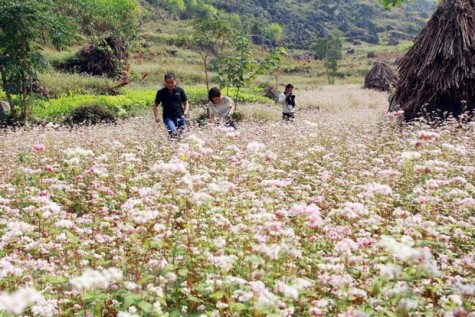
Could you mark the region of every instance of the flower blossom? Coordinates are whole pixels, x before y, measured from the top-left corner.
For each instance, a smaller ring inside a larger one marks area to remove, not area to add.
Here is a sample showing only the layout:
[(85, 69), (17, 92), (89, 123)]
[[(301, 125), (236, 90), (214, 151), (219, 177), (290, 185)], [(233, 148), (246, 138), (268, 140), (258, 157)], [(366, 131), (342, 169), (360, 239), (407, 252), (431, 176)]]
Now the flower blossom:
[(81, 276), (75, 277), (70, 279), (70, 282), (73, 287), (78, 290), (83, 290), (97, 288), (104, 289), (108, 287), (111, 282), (119, 280), (123, 278), (123, 274), (121, 270), (116, 268), (111, 268), (100, 271), (87, 268)]
[(46, 147), (44, 144), (35, 144), (32, 146), (32, 150), (36, 152), (41, 152), (45, 151)]
[(3, 292), (0, 293), (0, 311), (5, 311), (12, 314), (19, 315), (29, 306), (42, 299), (42, 295), (37, 291), (31, 288), (22, 288), (10, 294)]

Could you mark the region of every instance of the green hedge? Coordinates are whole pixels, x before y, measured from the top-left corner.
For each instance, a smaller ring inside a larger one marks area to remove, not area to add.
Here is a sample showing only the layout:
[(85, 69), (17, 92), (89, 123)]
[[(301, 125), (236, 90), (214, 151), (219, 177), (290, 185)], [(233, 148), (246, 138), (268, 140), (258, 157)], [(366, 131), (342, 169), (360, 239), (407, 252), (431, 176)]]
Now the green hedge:
[[(126, 117), (133, 116), (147, 108), (152, 108), (154, 101), (156, 90), (133, 90), (127, 89), (122, 91), (121, 95), (113, 96), (99, 95), (66, 95), (56, 99), (51, 99), (47, 101), (36, 100), (32, 105), (32, 116), (37, 119), (52, 121), (61, 121), (68, 117), (74, 109), (81, 106), (94, 105), (102, 106), (110, 109), (119, 117)], [(191, 108), (198, 103), (207, 100), (207, 92), (205, 88), (201, 87), (184, 87), (187, 95), (190, 101)], [(238, 101), (246, 103), (253, 102), (268, 104), (273, 102), (269, 99), (255, 94), (255, 92), (245, 91), (240, 91)], [(236, 89), (229, 89), (224, 88), (222, 93), (235, 99)]]

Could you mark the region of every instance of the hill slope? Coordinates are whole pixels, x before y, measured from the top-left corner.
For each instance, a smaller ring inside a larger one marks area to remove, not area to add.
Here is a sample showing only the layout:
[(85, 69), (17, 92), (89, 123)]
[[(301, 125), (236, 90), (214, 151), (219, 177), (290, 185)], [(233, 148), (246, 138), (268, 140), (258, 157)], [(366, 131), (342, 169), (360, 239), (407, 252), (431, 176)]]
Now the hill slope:
[(375, 44), (382, 43), (397, 44), (398, 40), (410, 40), (421, 30), (427, 19), (436, 8), (436, 0), (419, 0), (413, 3), (404, 4), (401, 8), (397, 8), (387, 11), (376, 1), (354, 0), (260, 0), (204, 0), (202, 1), (224, 11), (237, 14), (265, 23), (277, 22), (284, 27), (284, 38), (282, 44), (290, 48), (307, 48), (318, 37), (327, 36), (334, 32), (344, 35), (348, 41), (356, 44), (363, 42)]

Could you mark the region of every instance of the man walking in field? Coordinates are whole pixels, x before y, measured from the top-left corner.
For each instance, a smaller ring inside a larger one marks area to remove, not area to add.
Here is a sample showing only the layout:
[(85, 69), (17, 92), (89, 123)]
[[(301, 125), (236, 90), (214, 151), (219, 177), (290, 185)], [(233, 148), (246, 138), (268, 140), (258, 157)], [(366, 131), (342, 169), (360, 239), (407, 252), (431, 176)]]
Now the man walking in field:
[(157, 92), (153, 109), (155, 120), (156, 122), (160, 122), (158, 111), (159, 104), (162, 104), (162, 118), (170, 136), (172, 138), (176, 137), (183, 128), (186, 122), (185, 118), (189, 110), (189, 103), (184, 90), (177, 86), (176, 78), (174, 73), (167, 73), (164, 77), (165, 87), (157, 91)]

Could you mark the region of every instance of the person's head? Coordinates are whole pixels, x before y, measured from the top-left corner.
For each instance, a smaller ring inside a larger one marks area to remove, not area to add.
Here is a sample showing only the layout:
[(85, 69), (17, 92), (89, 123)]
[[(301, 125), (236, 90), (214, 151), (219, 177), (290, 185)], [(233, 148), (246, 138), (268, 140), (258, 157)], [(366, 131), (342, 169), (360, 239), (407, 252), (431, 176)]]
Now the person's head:
[(164, 77), (165, 86), (167, 89), (171, 90), (176, 87), (176, 78), (174, 73), (170, 72), (168, 73), (166, 73)]
[(285, 91), (286, 93), (288, 92), (292, 93), (294, 88), (294, 87), (293, 85), (289, 83), (289, 85), (288, 83), (285, 87)]
[(208, 97), (210, 101), (216, 104), (219, 100), (221, 96), (221, 93), (219, 89), (220, 88), (214, 87), (210, 89), (208, 93)]
[(396, 87), (392, 84), (390, 84), (389, 87), (389, 92), (391, 95), (395, 95), (396, 93)]

